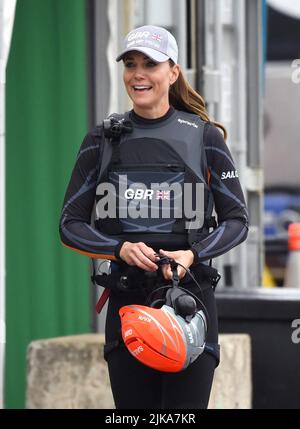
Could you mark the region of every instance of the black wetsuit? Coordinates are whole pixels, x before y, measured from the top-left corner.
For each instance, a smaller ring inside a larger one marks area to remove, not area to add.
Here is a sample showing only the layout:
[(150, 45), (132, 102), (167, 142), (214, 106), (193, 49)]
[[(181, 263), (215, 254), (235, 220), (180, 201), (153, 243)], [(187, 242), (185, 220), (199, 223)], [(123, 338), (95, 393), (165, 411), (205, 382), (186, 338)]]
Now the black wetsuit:
[[(210, 353), (204, 353), (184, 371), (175, 374), (158, 372), (143, 365), (130, 355), (125, 346), (120, 345), (120, 319), (118, 313), (120, 307), (127, 304), (145, 304), (145, 294), (140, 291), (122, 292), (112, 287), (109, 301), (106, 324), (106, 357), (108, 364), (112, 390), (117, 408), (207, 408), (216, 360)], [(231, 154), (219, 130), (210, 123), (206, 123), (203, 132), (203, 146), (210, 175), (210, 188), (213, 195), (218, 222), (217, 228), (204, 239), (184, 248), (191, 248), (194, 254), (194, 264), (192, 270), (198, 279), (202, 281), (202, 296), (186, 274), (181, 284), (201, 297), (209, 312), (210, 323), (207, 342), (215, 345), (218, 341), (218, 328), (216, 307), (213, 288), (201, 278), (201, 263), (225, 253), (246, 239), (248, 228), (248, 215), (238, 176)], [(89, 133), (82, 143), (66, 194), (61, 217), (60, 230), (61, 238), (64, 244), (87, 255), (114, 255), (119, 257), (119, 252), (124, 240), (116, 236), (107, 234), (91, 226), (91, 215), (94, 205), (99, 172), (99, 140)], [(163, 118), (150, 120), (139, 117), (133, 111), (129, 113), (129, 118), (141, 133), (167, 125), (172, 129), (172, 123), (178, 127), (178, 122), (188, 130), (194, 126), (195, 116), (171, 108)], [(160, 248), (167, 249), (168, 234), (165, 243), (161, 243)], [(125, 150), (122, 157), (130, 159), (130, 155)], [(114, 268), (119, 269), (118, 264), (114, 263)]]

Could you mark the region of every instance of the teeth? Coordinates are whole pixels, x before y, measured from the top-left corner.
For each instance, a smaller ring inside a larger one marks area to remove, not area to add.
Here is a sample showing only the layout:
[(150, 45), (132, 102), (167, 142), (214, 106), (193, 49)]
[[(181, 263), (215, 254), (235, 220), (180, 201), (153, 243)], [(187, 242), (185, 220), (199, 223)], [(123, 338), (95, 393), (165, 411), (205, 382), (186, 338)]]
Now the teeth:
[(145, 89), (149, 89), (152, 87), (144, 86), (134, 86), (134, 89), (142, 90)]

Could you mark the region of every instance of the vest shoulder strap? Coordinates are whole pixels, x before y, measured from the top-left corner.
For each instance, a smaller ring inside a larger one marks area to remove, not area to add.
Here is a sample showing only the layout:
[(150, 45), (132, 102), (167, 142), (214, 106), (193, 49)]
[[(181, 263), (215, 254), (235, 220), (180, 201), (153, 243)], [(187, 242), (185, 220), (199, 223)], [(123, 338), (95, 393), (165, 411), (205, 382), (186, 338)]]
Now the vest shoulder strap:
[[(99, 159), (98, 174), (97, 183), (99, 183), (101, 178), (108, 167), (113, 157), (113, 153), (112, 146), (117, 146), (120, 141), (120, 137), (118, 138), (112, 138), (105, 137), (104, 128), (104, 121), (108, 121), (115, 118), (118, 122), (126, 118), (124, 114), (113, 113), (105, 119), (101, 125), (97, 125), (92, 133), (94, 137), (101, 140), (99, 144)], [(113, 141), (115, 145), (110, 145)]]

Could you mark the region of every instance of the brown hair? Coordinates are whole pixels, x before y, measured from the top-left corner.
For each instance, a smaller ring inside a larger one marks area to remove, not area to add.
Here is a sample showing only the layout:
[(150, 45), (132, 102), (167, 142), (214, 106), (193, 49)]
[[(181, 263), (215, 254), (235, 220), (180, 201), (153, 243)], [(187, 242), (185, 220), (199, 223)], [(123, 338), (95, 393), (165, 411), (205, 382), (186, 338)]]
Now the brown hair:
[[(193, 89), (184, 76), (181, 70), (180, 71), (179, 76), (176, 82), (170, 87), (169, 98), (169, 102), (174, 108), (198, 115), (203, 121), (212, 123), (223, 131), (225, 141), (227, 138), (227, 132), (224, 126), (218, 122), (210, 121), (205, 105), (204, 99)], [(174, 67), (174, 62), (170, 60), (170, 65)]]

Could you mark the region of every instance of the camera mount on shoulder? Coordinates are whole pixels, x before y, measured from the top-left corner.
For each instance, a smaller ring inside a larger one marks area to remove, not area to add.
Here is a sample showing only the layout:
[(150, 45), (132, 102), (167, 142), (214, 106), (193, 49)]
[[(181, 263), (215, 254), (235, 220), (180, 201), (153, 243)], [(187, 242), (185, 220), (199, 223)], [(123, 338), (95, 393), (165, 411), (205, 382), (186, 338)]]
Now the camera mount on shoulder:
[(116, 114), (111, 114), (108, 118), (103, 120), (103, 129), (104, 135), (106, 138), (117, 139), (123, 134), (132, 133), (133, 129), (133, 126), (131, 121), (130, 120), (126, 120), (124, 116)]

